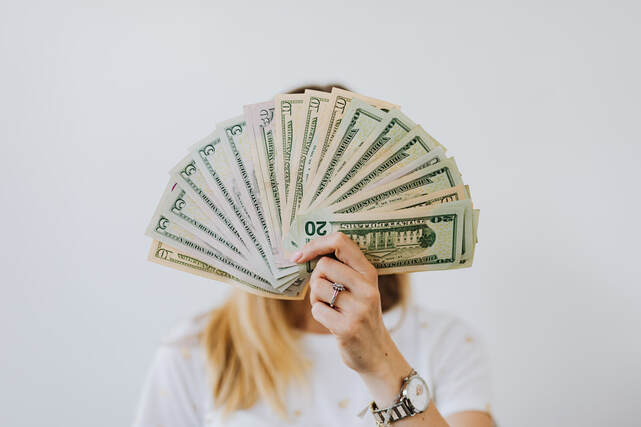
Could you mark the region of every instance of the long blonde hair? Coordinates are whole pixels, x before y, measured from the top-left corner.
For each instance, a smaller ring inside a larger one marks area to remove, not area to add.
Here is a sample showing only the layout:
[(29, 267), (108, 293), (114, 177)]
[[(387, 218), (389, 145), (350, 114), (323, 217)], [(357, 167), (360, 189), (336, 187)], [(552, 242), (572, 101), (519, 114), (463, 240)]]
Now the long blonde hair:
[[(215, 405), (227, 413), (252, 407), (260, 398), (270, 405), (276, 413), (286, 417), (285, 399), (287, 388), (292, 381), (304, 382), (309, 363), (302, 358), (298, 338), (302, 332), (296, 327), (300, 314), (299, 308), (306, 302), (269, 299), (237, 290), (223, 305), (212, 312), (209, 322), (201, 338), (206, 352)], [(405, 308), (409, 292), (407, 275), (379, 275), (379, 288), (383, 313), (398, 304)]]

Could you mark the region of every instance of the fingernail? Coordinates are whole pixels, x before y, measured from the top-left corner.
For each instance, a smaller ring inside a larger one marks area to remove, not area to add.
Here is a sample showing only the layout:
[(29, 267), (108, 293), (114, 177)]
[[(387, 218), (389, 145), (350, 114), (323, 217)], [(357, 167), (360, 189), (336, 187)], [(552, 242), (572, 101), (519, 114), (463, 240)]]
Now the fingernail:
[(298, 251), (291, 255), (290, 260), (292, 262), (298, 262), (302, 255), (302, 251)]

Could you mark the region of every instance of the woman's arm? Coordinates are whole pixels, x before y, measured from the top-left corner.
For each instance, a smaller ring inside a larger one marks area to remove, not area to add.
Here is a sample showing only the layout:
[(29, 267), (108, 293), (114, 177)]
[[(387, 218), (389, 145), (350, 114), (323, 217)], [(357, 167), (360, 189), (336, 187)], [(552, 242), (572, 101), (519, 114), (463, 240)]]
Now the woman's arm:
[[(333, 233), (310, 242), (298, 252), (292, 255), (292, 261), (300, 263), (321, 257), (310, 279), (310, 299), (313, 317), (336, 336), (342, 358), (346, 365), (360, 374), (373, 399), (379, 407), (386, 407), (394, 402), (401, 388), (402, 379), (408, 375), (412, 368), (397, 348), (383, 322), (377, 272), (353, 241), (343, 233)], [(423, 413), (395, 422), (400, 427), (422, 426), (491, 427), (491, 418), (485, 413), (473, 411), (451, 415), (446, 422), (435, 406), (431, 403)], [(327, 303), (331, 299), (333, 283), (342, 283), (347, 289), (339, 294), (333, 309)], [(325, 256), (333, 253), (336, 259)]]

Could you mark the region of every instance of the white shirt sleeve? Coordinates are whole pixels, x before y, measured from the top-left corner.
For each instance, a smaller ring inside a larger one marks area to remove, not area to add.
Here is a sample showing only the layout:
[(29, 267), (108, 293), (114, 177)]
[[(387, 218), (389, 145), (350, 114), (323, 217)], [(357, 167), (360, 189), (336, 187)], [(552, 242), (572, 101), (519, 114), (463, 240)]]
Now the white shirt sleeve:
[(445, 417), (454, 413), (465, 411), (490, 411), (490, 379), (489, 364), (482, 344), (471, 329), (461, 321), (451, 320), (445, 328), (439, 339), (432, 355), (431, 365), (434, 381), (434, 401), (441, 414)]
[(133, 423), (134, 427), (193, 427), (203, 425), (203, 417), (202, 398), (206, 384), (202, 367), (198, 365), (198, 353), (191, 348), (171, 345), (163, 345), (156, 352), (145, 382), (136, 418)]

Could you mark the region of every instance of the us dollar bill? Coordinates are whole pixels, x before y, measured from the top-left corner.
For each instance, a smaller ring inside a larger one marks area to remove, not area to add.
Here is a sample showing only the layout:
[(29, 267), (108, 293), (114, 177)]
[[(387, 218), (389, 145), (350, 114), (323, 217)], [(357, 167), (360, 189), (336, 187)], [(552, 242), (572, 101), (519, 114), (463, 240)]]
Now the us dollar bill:
[[(426, 156), (438, 149), (439, 155), (433, 157), (433, 164), (443, 158), (443, 152), (429, 135), (419, 126), (414, 126), (409, 132), (405, 132), (403, 126), (397, 126), (397, 135), (383, 136), (387, 129), (391, 130), (396, 126), (392, 125), (387, 127), (374, 140), (371, 147), (376, 147), (378, 155), (370, 150), (366, 150), (353, 157), (349, 165), (340, 173), (340, 177), (334, 180), (325, 200), (327, 204), (339, 202), (349, 198), (385, 177), (389, 177), (401, 171), (418, 160), (427, 160)], [(403, 134), (402, 138), (398, 138), (398, 134)]]
[(388, 204), (404, 200), (410, 200), (420, 196), (463, 184), (459, 171), (453, 158), (448, 158), (424, 169), (419, 170), (390, 183), (362, 193), (338, 203), (332, 205), (328, 208), (333, 212), (346, 214), (366, 210), (379, 209)]
[(378, 209), (374, 210), (374, 212), (391, 211), (416, 208), (419, 207), (428, 207), (451, 202), (470, 199), (465, 189), (465, 186), (460, 185), (455, 187), (445, 189), (407, 200), (400, 200), (396, 202), (390, 203)]
[(416, 125), (413, 121), (399, 110), (395, 109), (390, 111), (366, 139), (359, 142), (360, 143), (350, 145), (337, 168), (336, 178), (340, 177), (340, 182), (343, 183), (351, 178), (366, 165), (369, 161), (373, 159), (387, 147), (392, 146), (410, 132)]
[(239, 262), (225, 256), (216, 248), (203, 241), (193, 233), (177, 224), (177, 223), (166, 216), (158, 209), (153, 216), (151, 221), (147, 229), (147, 235), (154, 239), (176, 247), (195, 257), (200, 258), (218, 269), (227, 271), (232, 275), (263, 289), (273, 289), (273, 286), (268, 277), (263, 276), (247, 265), (247, 263)]
[(480, 210), (476, 209), (474, 209), (473, 214), (473, 219), (474, 239), (474, 244), (478, 243), (478, 227), (480, 214)]
[(285, 262), (280, 252), (281, 240), (279, 232), (281, 228), (281, 196), (277, 179), (276, 168), (276, 149), (274, 136), (272, 128), (274, 113), (274, 105), (273, 101), (244, 106), (244, 116), (248, 126), (252, 129), (254, 137), (254, 166), (257, 172), (257, 180), (263, 206), (268, 218), (270, 244), (277, 264), (281, 265)]
[[(418, 208), (428, 208), (437, 206), (462, 200), (471, 200), (468, 186), (460, 185), (458, 186), (420, 196), (382, 205), (381, 207), (368, 211), (374, 213), (404, 210)], [(464, 234), (461, 259), (462, 264), (473, 256), (474, 245), (477, 243), (476, 232), (476, 227), (478, 224), (478, 210), (474, 210), (472, 218), (474, 222), (470, 223), (470, 216), (472, 213), (466, 208), (465, 215), (465, 222), (466, 226)], [(441, 151), (439, 147), (435, 151)], [(474, 237), (472, 242), (470, 236)]]
[(329, 93), (307, 89), (304, 94), (320, 98), (320, 105), (317, 113), (313, 111), (311, 118), (316, 118), (315, 128), (309, 135), (309, 147), (303, 171), (303, 180), (304, 186), (309, 182), (310, 182), (313, 175), (314, 163), (314, 155), (321, 140), (325, 135), (326, 128), (330, 110), (332, 105), (332, 100), (336, 93)]
[(237, 244), (234, 240), (227, 237), (221, 231), (218, 224), (205, 214), (202, 209), (190, 194), (189, 194), (174, 180), (170, 179), (161, 198), (159, 205), (159, 212), (177, 223), (184, 228), (190, 230), (202, 240), (208, 242), (215, 247), (224, 255), (229, 258), (244, 259), (248, 261), (252, 259), (244, 246)]
[[(305, 112), (303, 108), (305, 100), (308, 96), (304, 94), (278, 94), (274, 99), (275, 106), (273, 131), (279, 148), (277, 151), (278, 163), (277, 173), (279, 186), (279, 191), (285, 202), (289, 191), (291, 168), (291, 159), (292, 151), (302, 136), (304, 123), (304, 116)], [(284, 208), (287, 204), (281, 203), (281, 219), (285, 216)]]
[(440, 148), (436, 149), (404, 166), (394, 169), (363, 186), (360, 190), (353, 190), (349, 189), (338, 199), (326, 202), (327, 206), (334, 203), (339, 203), (349, 199), (350, 197), (369, 192), (374, 191), (378, 188), (391, 182), (399, 181), (403, 178), (417, 171), (433, 166), (447, 158)]
[[(248, 128), (243, 116), (241, 116), (218, 124), (223, 142), (223, 147), (227, 150), (228, 156), (233, 166), (232, 172), (239, 184), (239, 197), (249, 209), (251, 221), (258, 229), (257, 236), (261, 247), (270, 247), (268, 224), (258, 189), (257, 181), (253, 165), (251, 161), (252, 155), (252, 149), (255, 145), (253, 141), (253, 132)], [(296, 265), (289, 267), (280, 267), (275, 264), (273, 256), (268, 255), (267, 259), (270, 269), (276, 278), (280, 279), (297, 272), (300, 268)]]
[(229, 284), (243, 290), (263, 297), (283, 299), (299, 300), (304, 298), (307, 287), (305, 283), (296, 283), (281, 293), (276, 291), (259, 287), (232, 275), (182, 251), (157, 240), (152, 240), (148, 259), (157, 264), (220, 282)]
[(181, 188), (185, 189), (201, 207), (206, 214), (214, 221), (216, 221), (219, 227), (228, 238), (235, 239), (251, 252), (256, 250), (251, 244), (250, 240), (241, 229), (236, 227), (236, 221), (232, 220), (233, 216), (223, 207), (224, 203), (220, 201), (212, 188), (210, 188), (200, 166), (192, 156), (189, 155), (184, 158), (171, 170), (170, 174), (173, 180), (181, 185)]
[[(189, 155), (172, 170), (172, 177), (183, 185), (184, 189), (193, 196), (210, 217), (221, 224), (220, 228), (232, 232), (228, 237), (238, 237), (249, 250), (254, 253), (256, 258), (263, 262), (253, 267), (259, 271), (266, 267), (270, 275), (265, 275), (274, 288), (282, 288), (289, 281), (288, 277), (294, 270), (289, 270), (284, 272), (280, 269), (273, 269), (270, 255), (266, 248), (259, 240), (250, 220), (243, 216), (242, 210), (236, 205), (229, 206), (226, 202), (230, 198), (219, 195), (224, 192), (226, 187), (216, 187), (216, 190), (209, 186), (206, 176), (211, 176), (211, 170), (205, 172), (200, 168), (200, 164)], [(212, 180), (222, 186), (223, 179)], [(214, 141), (221, 140), (214, 136)], [(205, 147), (205, 152), (212, 153)], [(229, 187), (238, 188), (237, 184)], [(235, 227), (238, 222), (240, 227)], [(239, 190), (234, 191), (237, 195)], [(228, 176), (226, 181), (230, 182)], [(227, 209), (231, 210), (231, 214)]]
[(285, 212), (285, 219), (283, 223), (283, 234), (286, 233), (301, 204), (303, 194), (311, 163), (310, 149), (316, 142), (318, 138), (318, 122), (320, 115), (324, 112), (328, 105), (330, 93), (314, 91), (305, 91), (306, 96), (303, 106), (303, 111), (305, 112), (304, 127), (301, 143), (297, 144), (297, 148), (292, 152), (291, 171), (291, 182), (287, 199), (287, 206)]
[[(386, 274), (445, 269), (457, 265), (462, 259), (465, 228), (469, 227), (471, 236), (472, 216), (472, 203), (468, 200), (444, 204), (429, 208), (417, 208), (400, 211), (376, 213), (368, 212), (344, 215), (325, 212), (308, 213), (300, 216), (297, 221), (299, 239), (298, 246), (302, 246), (311, 240), (337, 231), (345, 234), (357, 244), (366, 257), (377, 269), (379, 274)], [(472, 245), (471, 239), (465, 244)]]
[(367, 188), (368, 191), (396, 180), (413, 173), (431, 166), (447, 158), (442, 149), (438, 147), (426, 155), (415, 160), (403, 167), (390, 172), (374, 182), (370, 183)]
[(349, 105), (353, 99), (357, 99), (382, 110), (387, 111), (396, 108), (400, 108), (399, 106), (382, 100), (365, 96), (339, 88), (332, 88), (328, 109), (321, 116), (319, 122), (319, 134), (318, 142), (312, 145), (311, 150), (311, 163), (308, 181), (313, 180), (321, 162), (330, 147)]
[(211, 218), (221, 224), (221, 229), (230, 233), (230, 237), (240, 238), (246, 248), (262, 261), (262, 265), (272, 271), (268, 250), (261, 242), (248, 216), (246, 208), (237, 201), (239, 197), (239, 183), (232, 179), (233, 175), (230, 171), (225, 172), (219, 167), (221, 164), (230, 165), (225, 159), (221, 144), (221, 138), (215, 133), (210, 137), (206, 138), (197, 145), (195, 151), (176, 165), (170, 175), (194, 198)]
[(337, 169), (340, 165), (345, 153), (351, 145), (358, 145), (368, 137), (381, 121), (382, 122), (388, 113), (371, 106), (365, 102), (358, 100), (352, 100), (338, 129), (336, 135), (323, 160), (318, 169), (313, 181), (309, 187), (310, 191), (305, 194), (303, 202), (306, 210), (312, 207), (322, 193), (329, 184)]

